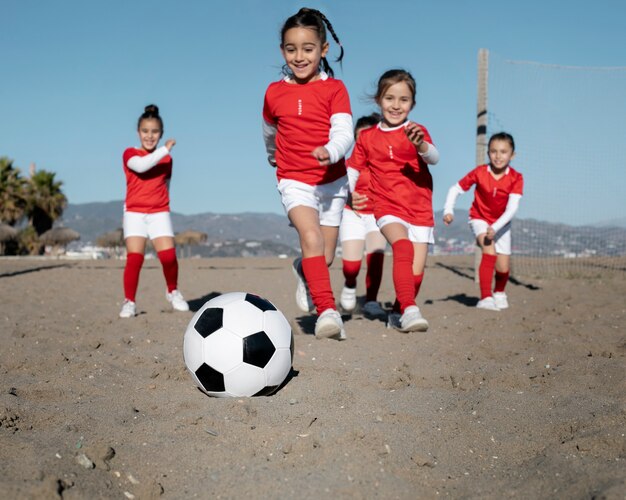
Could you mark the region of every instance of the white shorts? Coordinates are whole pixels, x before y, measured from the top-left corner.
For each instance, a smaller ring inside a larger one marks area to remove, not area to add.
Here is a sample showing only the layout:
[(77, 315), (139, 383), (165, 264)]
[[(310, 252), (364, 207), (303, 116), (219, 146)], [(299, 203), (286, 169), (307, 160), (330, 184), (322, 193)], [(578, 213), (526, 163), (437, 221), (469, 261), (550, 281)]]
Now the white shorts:
[(289, 179), (283, 179), (279, 181), (277, 188), (281, 195), (281, 200), (287, 215), (290, 210), (298, 206), (305, 206), (313, 208), (319, 212), (320, 225), (336, 227), (340, 225), (343, 210), (348, 196), (349, 188), (347, 176), (343, 176), (335, 181), (325, 184), (315, 186)]
[(165, 236), (174, 237), (173, 229), (170, 214), (170, 212), (144, 213), (125, 211), (123, 215), (123, 228), (124, 238), (136, 236), (152, 239)]
[(341, 242), (352, 240), (365, 240), (367, 234), (373, 232), (380, 233), (379, 227), (377, 226), (375, 218), (373, 214), (356, 214), (353, 210), (344, 208), (341, 222), (339, 230), (339, 238)]
[[(511, 255), (511, 225), (510, 222), (495, 234), (495, 249), (497, 254)], [(475, 237), (486, 232), (489, 225), (486, 221), (477, 219), (470, 219), (469, 222), (470, 227)]]
[(386, 215), (377, 220), (378, 227), (382, 229), (386, 225), (392, 223), (398, 223), (407, 228), (409, 240), (414, 243), (421, 243), (434, 244), (434, 228), (429, 226), (420, 226), (412, 225), (397, 216), (390, 215)]

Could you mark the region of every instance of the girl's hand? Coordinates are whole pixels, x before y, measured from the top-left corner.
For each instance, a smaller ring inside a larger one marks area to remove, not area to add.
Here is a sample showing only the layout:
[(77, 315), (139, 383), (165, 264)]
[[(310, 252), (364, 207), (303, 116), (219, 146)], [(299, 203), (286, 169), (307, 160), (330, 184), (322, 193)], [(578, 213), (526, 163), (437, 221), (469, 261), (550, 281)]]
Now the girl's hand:
[(410, 141), (416, 148), (420, 148), (420, 147), (424, 142), (424, 133), (421, 127), (413, 122), (409, 122), (405, 128), (405, 133)]
[(445, 225), (448, 225), (452, 223), (454, 219), (454, 216), (451, 214), (445, 214), (443, 217), (443, 223), (444, 221)]
[(351, 193), (351, 198), (350, 205), (353, 210), (357, 212), (365, 208), (368, 200), (368, 197), (359, 193), (355, 191)]
[(311, 154), (316, 158), (321, 166), (326, 166), (330, 165), (330, 156), (327, 149), (323, 146), (319, 146), (313, 150)]
[(170, 151), (175, 146), (176, 142), (176, 140), (174, 139), (167, 139), (165, 143), (165, 147)]
[(486, 238), (490, 240), (494, 240), (496, 233), (494, 229), (490, 226), (489, 226), (486, 231)]

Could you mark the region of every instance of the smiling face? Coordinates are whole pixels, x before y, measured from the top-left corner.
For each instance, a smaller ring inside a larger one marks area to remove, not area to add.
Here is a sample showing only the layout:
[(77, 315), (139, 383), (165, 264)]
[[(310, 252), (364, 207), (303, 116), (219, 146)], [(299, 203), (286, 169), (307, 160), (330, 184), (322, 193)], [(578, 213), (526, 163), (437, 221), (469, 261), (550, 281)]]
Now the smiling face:
[(161, 137), (162, 133), (161, 125), (157, 119), (151, 118), (147, 118), (140, 121), (138, 132), (141, 145), (144, 150), (151, 152), (155, 150)]
[(322, 43), (317, 33), (312, 29), (300, 27), (294, 27), (285, 32), (281, 49), (284, 59), (296, 82), (302, 84), (319, 79), (319, 67), (322, 58), (326, 56), (329, 47), (327, 43)]
[(512, 145), (507, 140), (492, 140), (489, 145), (488, 153), (492, 169), (496, 171), (502, 171), (507, 167), (515, 155)]
[(390, 128), (398, 126), (404, 123), (407, 119), (409, 113), (415, 104), (412, 91), (406, 82), (402, 81), (388, 86), (378, 99), (378, 103), (381, 109), (383, 120), (383, 127)]

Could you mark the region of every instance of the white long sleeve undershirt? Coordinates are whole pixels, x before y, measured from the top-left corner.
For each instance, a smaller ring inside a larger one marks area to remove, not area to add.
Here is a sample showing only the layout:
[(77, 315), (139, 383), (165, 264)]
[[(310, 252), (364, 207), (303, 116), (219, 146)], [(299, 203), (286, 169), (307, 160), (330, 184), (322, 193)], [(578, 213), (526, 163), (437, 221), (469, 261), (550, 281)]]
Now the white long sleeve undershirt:
[(439, 153), (436, 147), (432, 144), (426, 142), (428, 148), (426, 152), (424, 153), (419, 152), (419, 154), (426, 163), (430, 165), (434, 165), (438, 163), (439, 159)]
[(138, 173), (143, 173), (149, 170), (153, 167), (158, 164), (159, 161), (169, 154), (169, 149), (165, 146), (161, 146), (150, 154), (143, 156), (134, 156), (129, 159), (127, 164), (128, 168)]
[(458, 197), (465, 192), (457, 182), (455, 185), (451, 186), (447, 194), (444, 206), (444, 212), (443, 210), (444, 215), (454, 215), (454, 208)]
[(349, 185), (350, 192), (354, 192), (356, 184), (360, 175), (360, 171), (351, 167), (347, 167), (347, 173)]
[(277, 125), (269, 123), (263, 119), (262, 128), (263, 126), (263, 137), (265, 145), (269, 163), (275, 167), (276, 165), (275, 159), (276, 145)]
[(517, 211), (519, 207), (519, 203), (522, 196), (523, 195), (511, 193), (509, 197), (505, 210), (501, 216), (491, 225), (495, 232), (497, 232), (509, 223), (512, 219)]
[[(509, 223), (511, 222), (519, 207), (519, 203), (522, 195), (518, 194), (510, 194), (508, 200), (504, 213), (491, 225), (495, 232), (499, 231)], [(465, 193), (457, 182), (455, 185), (451, 186), (448, 192), (444, 206), (443, 214), (445, 215), (449, 214), (454, 215), (454, 207), (458, 196)]]
[(342, 158), (343, 158), (354, 143), (353, 126), (353, 122), (351, 114), (347, 113), (335, 113), (330, 118), (330, 122), (331, 126), (329, 134), (329, 141), (325, 146), (329, 154), (329, 159), (331, 164), (335, 164)]

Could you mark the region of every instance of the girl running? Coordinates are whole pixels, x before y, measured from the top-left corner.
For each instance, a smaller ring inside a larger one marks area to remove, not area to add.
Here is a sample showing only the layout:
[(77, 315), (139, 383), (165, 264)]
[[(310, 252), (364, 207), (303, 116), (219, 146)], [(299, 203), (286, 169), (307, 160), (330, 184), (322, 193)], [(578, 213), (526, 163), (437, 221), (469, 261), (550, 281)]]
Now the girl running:
[(343, 83), (333, 78), (333, 72), (326, 59), (329, 47), (326, 36), (326, 27), (341, 49), (338, 61), (343, 58), (343, 49), (331, 24), (321, 12), (303, 7), (294, 15), (288, 18), (281, 29), (281, 51), (285, 61), (283, 79), (269, 85), (265, 95), (263, 114), (263, 130), (269, 163), (277, 169), (278, 187), (287, 216), (298, 232), (303, 257), (295, 260), (293, 266), (298, 282), (296, 297), (297, 304), (303, 311), (311, 312), (314, 305), (319, 315), (315, 327), (315, 337), (346, 338), (343, 323), (335, 304), (328, 267), (333, 261), (342, 212), (348, 193), (348, 185), (344, 156), (353, 143), (351, 108), (347, 91)]
[(137, 129), (141, 146), (137, 148), (132, 147), (125, 150), (123, 156), (123, 165), (127, 186), (123, 218), (123, 227), (127, 256), (123, 279), (125, 299), (119, 316), (124, 319), (136, 316), (135, 299), (140, 272), (144, 259), (146, 239), (150, 238), (161, 263), (167, 287), (166, 299), (176, 311), (189, 311), (189, 306), (177, 288), (178, 266), (174, 243), (174, 236), (169, 209), (169, 183), (172, 171), (172, 159), (169, 153), (176, 143), (175, 139), (168, 139), (163, 146), (157, 148), (163, 133), (163, 122), (156, 105), (148, 105), (139, 119)]
[[(469, 224), (482, 251), (482, 256), (479, 268), (479, 279), (481, 298), (477, 304), (478, 308), (497, 311), (509, 307), (505, 287), (509, 277), (511, 246), (511, 222), (518, 209), (523, 192), (523, 176), (509, 165), (515, 154), (514, 138), (509, 133), (501, 132), (491, 136), (488, 145), (489, 164), (478, 166), (449, 189), (445, 203), (443, 220), (446, 225), (452, 223), (454, 206), (459, 195), (467, 191), (475, 184), (474, 200), (469, 212)], [(492, 284), (495, 270), (495, 287), (492, 295)]]
[(397, 298), (393, 313), (389, 317), (389, 325), (403, 332), (428, 330), (428, 321), (423, 318), (415, 300), (421, 286), (429, 244), (434, 244), (432, 198), (433, 181), (427, 165), (438, 163), (439, 155), (426, 128), (409, 120), (408, 115), (415, 105), (416, 84), (411, 74), (404, 70), (396, 69), (385, 72), (380, 78), (374, 99), (380, 107), (382, 119), (379, 125), (361, 132), (347, 166), (361, 172), (369, 168), (371, 175), (371, 188), (374, 204), (374, 215), (383, 235), (391, 245), (393, 254), (393, 280)]
[[(366, 254), (367, 269), (366, 280), (366, 297), (362, 309), (363, 314), (370, 319), (386, 319), (387, 315), (378, 302), (377, 297), (382, 278), (384, 255), (387, 242), (377, 225), (373, 213), (371, 195), (369, 186), (370, 178), (369, 170), (365, 169), (360, 175), (348, 167), (348, 179), (359, 178), (354, 186), (350, 181), (350, 188), (353, 194), (344, 208), (339, 233), (342, 248), (343, 270), (345, 281), (340, 297), (340, 306), (347, 312), (352, 312), (356, 307), (356, 295), (357, 277), (360, 271), (364, 250)], [(378, 124), (381, 119), (380, 114), (375, 113), (358, 119), (355, 126), (355, 139), (357, 139), (361, 131)]]

